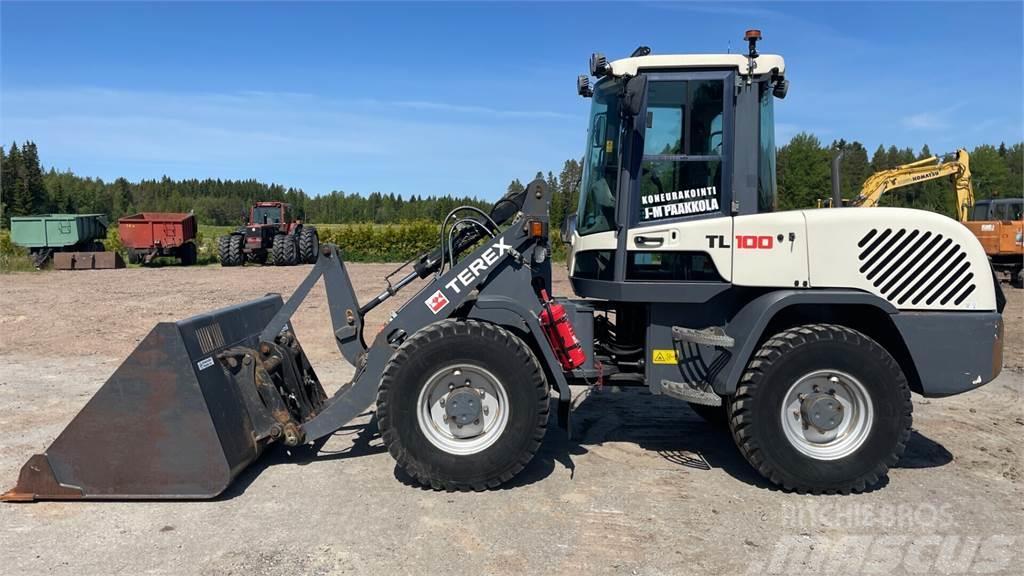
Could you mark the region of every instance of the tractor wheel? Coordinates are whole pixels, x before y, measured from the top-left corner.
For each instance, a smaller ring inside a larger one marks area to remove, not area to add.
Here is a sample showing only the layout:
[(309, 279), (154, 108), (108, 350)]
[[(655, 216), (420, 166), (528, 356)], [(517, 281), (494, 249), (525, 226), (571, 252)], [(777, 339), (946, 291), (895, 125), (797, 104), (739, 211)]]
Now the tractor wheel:
[(734, 439), (748, 462), (764, 477), (787, 490), (815, 493), (839, 493), (860, 492), (877, 484), (902, 455), (911, 432), (912, 407), (908, 383), (899, 365), (885, 349), (866, 335), (842, 326), (812, 323), (778, 333), (766, 341), (751, 359), (729, 407), (730, 425)]
[(142, 260), (141, 253), (134, 249), (128, 249), (127, 254), (127, 259), (130, 264), (139, 264)]
[(724, 430), (728, 428), (728, 424), (727, 405), (728, 399), (723, 399), (723, 404), (719, 406), (711, 406), (692, 403), (688, 403), (689, 407), (712, 427), (717, 430)]
[(317, 230), (311, 226), (303, 226), (300, 231), (299, 238), (299, 257), (300, 263), (316, 263), (319, 256), (319, 240)]
[(1024, 268), (1018, 268), (1011, 270), (1010, 277), (1010, 283), (1011, 287), (1020, 289), (1024, 287)]
[(291, 266), (299, 263), (298, 254), (298, 249), (295, 236), (286, 234), (279, 234), (274, 237), (272, 247), (274, 264), (278, 266)]
[(218, 257), (222, 266), (239, 266), (243, 264), (242, 244), (244, 240), (242, 236), (233, 234), (231, 235), (221, 236), (218, 240)]
[(549, 408), (549, 393), (545, 375), (531, 349), (517, 336), (495, 325), (471, 320), (444, 320), (421, 329), (401, 344), (385, 367), (377, 398), (377, 419), (383, 441), (400, 467), (421, 484), (444, 490), (482, 490), (496, 487), (512, 478), (528, 464), (538, 449), (546, 431)]
[(246, 255), (249, 262), (261, 265), (265, 265), (267, 261), (271, 251), (263, 250), (255, 250)]

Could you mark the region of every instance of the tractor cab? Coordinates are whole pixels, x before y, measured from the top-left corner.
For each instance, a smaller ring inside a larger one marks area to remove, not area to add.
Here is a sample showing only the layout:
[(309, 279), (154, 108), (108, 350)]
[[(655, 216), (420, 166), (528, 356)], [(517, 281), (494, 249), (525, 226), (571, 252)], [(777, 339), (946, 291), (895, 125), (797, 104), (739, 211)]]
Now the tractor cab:
[(590, 74), (598, 79), (591, 89), (589, 76), (579, 76), (578, 94), (592, 99), (578, 210), (565, 224), (563, 239), (571, 243), (569, 265), (575, 292), (587, 297), (646, 300), (649, 293), (623, 282), (727, 281), (728, 258), (717, 259), (711, 254), (713, 247), (727, 247), (732, 237), (731, 216), (773, 211), (776, 191), (773, 99), (786, 96), (785, 64), (781, 56), (756, 53), (759, 31), (748, 31), (745, 38), (749, 44), (748, 54), (652, 55), (647, 47), (638, 48), (630, 57), (609, 62), (598, 52), (591, 57)]

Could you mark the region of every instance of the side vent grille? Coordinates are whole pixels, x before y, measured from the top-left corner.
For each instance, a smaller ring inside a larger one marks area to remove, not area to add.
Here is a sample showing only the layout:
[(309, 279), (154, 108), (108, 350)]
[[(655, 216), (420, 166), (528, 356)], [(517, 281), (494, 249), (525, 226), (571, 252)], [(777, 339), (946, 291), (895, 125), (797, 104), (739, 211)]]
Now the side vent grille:
[(224, 347), (224, 339), (219, 324), (215, 323), (210, 325), (199, 328), (196, 331), (197, 339), (201, 349), (204, 354), (210, 353), (219, 348)]
[(898, 305), (960, 305), (976, 288), (967, 255), (959, 244), (950, 238), (927, 231), (888, 228), (882, 230), (872, 229), (858, 242), (860, 267), (859, 271), (886, 299)]

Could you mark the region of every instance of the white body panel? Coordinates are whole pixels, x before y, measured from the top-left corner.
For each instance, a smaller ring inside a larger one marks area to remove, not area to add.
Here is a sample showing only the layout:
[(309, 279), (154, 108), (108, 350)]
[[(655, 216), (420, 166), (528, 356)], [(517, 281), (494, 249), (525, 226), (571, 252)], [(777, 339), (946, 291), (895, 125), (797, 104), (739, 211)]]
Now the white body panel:
[[(634, 77), (640, 69), (707, 68), (734, 68), (744, 75), (748, 69), (749, 60), (747, 56), (742, 54), (686, 54), (684, 55), (651, 55), (627, 58), (616, 60), (610, 63), (612, 74), (616, 76), (629, 75)], [(770, 54), (761, 54), (755, 61), (754, 74), (767, 74), (773, 69), (778, 69), (778, 73), (783, 74), (785, 70), (785, 64), (782, 56)]]
[[(961, 223), (931, 212), (897, 208), (875, 208), (870, 210), (848, 209), (825, 209), (781, 212), (686, 221), (633, 228), (627, 234), (628, 251), (691, 251), (708, 253), (724, 280), (739, 286), (782, 288), (838, 288), (862, 290), (880, 297), (902, 310), (996, 310), (995, 289), (988, 259), (977, 239)], [(582, 237), (575, 235), (568, 268), (573, 269), (575, 252), (590, 250), (617, 250), (616, 233), (612, 231)], [(721, 235), (725, 245), (716, 240)]]
[(888, 300), (901, 310), (996, 310), (995, 291), (990, 265), (981, 245), (965, 226), (950, 218), (926, 211), (897, 208), (875, 208), (868, 210), (849, 208), (804, 211), (809, 242), (810, 286), (817, 288), (856, 288), (870, 292)]
[(573, 231), (572, 242), (568, 250), (567, 261), (568, 268), (570, 275), (575, 268), (575, 255), (580, 252), (595, 250), (608, 250), (615, 251), (617, 247), (617, 243), (616, 232), (613, 230), (584, 236), (580, 236), (577, 231)]
[[(733, 218), (729, 217), (686, 221), (633, 228), (627, 234), (627, 251), (672, 251), (701, 252), (709, 254), (717, 270), (724, 280), (728, 282), (732, 277), (732, 252), (727, 249), (712, 249), (711, 245), (717, 245), (717, 240), (707, 238), (721, 236), (727, 246), (732, 236)], [(640, 242), (640, 238), (648, 241)]]
[(784, 287), (807, 287), (809, 282), (808, 265), (808, 245), (805, 221), (803, 212), (793, 211), (734, 217), (734, 233), (730, 239), (733, 256), (733, 283), (742, 286)]

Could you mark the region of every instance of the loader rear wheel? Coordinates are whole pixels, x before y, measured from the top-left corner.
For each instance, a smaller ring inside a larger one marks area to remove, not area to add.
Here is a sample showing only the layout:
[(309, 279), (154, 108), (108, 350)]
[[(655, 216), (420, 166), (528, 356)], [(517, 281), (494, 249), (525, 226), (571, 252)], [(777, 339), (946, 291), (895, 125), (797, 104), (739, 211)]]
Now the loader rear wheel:
[(244, 263), (243, 244), (243, 236), (235, 234), (218, 237), (218, 257), (222, 266), (240, 266)]
[(319, 256), (319, 240), (317, 230), (311, 226), (303, 226), (299, 234), (299, 245), (298, 247), (300, 263), (316, 263)]
[(787, 490), (815, 493), (840, 493), (861, 492), (879, 483), (904, 452), (911, 431), (912, 409), (909, 386), (900, 366), (882, 346), (862, 333), (839, 325), (813, 324), (788, 329), (769, 338), (751, 359), (729, 407), (730, 425), (736, 443), (749, 463), (764, 477)]
[(278, 266), (291, 266), (299, 263), (296, 239), (294, 236), (286, 234), (279, 234), (274, 237), (272, 247), (274, 264)]
[(399, 466), (418, 482), (436, 489), (453, 490), (482, 490), (496, 487), (514, 477), (528, 464), (538, 449), (546, 430), (549, 407), (549, 391), (544, 372), (530, 348), (517, 336), (499, 326), (471, 320), (444, 320), (422, 329), (406, 340), (397, 350), (385, 368), (377, 397), (377, 418), (383, 441)]

